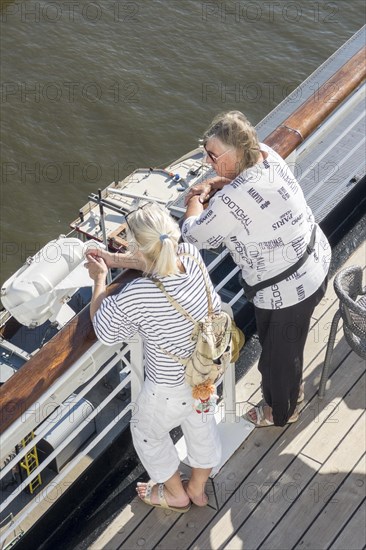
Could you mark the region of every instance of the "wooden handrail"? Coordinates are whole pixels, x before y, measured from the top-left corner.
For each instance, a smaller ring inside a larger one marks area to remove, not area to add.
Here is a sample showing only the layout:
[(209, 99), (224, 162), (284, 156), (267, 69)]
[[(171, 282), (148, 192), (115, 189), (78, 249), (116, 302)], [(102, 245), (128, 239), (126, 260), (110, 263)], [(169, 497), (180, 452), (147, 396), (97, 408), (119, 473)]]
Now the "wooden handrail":
[[(39, 399), (44, 392), (84, 354), (97, 340), (90, 318), (90, 309), (88, 305), (65, 326), (0, 388), (0, 433), (2, 433)], [(129, 282), (138, 276), (140, 272), (133, 270), (128, 270), (117, 277), (113, 283), (108, 286), (107, 291), (108, 295), (116, 294)]]
[(295, 150), (339, 105), (349, 94), (359, 86), (366, 77), (366, 49), (364, 46), (330, 78), (307, 100), (285, 120), (268, 136), (264, 139), (264, 143), (276, 150), (279, 155), (285, 158)]
[[(0, 433), (2, 433), (14, 422), (65, 372), (95, 343), (96, 337), (89, 316), (89, 307), (86, 307), (0, 388)], [(266, 144), (274, 148), (284, 159), (299, 146), (301, 142), (313, 132), (319, 125), (362, 81), (366, 77), (365, 58), (365, 48), (363, 48), (347, 62), (289, 117), (264, 140)], [(130, 270), (119, 276), (108, 288), (108, 294), (117, 294), (125, 284), (138, 276), (138, 272)]]

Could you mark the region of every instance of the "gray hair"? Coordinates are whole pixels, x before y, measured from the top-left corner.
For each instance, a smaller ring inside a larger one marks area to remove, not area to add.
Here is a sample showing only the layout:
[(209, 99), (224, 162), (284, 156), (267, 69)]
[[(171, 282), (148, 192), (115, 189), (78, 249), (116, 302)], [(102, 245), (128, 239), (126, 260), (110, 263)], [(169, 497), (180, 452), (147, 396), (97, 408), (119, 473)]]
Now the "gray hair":
[(203, 136), (203, 144), (205, 145), (210, 138), (216, 137), (224, 144), (236, 149), (239, 160), (239, 173), (245, 169), (255, 165), (258, 161), (260, 154), (259, 143), (256, 131), (244, 114), (239, 111), (228, 111), (220, 114), (216, 116), (209, 127), (205, 132)]

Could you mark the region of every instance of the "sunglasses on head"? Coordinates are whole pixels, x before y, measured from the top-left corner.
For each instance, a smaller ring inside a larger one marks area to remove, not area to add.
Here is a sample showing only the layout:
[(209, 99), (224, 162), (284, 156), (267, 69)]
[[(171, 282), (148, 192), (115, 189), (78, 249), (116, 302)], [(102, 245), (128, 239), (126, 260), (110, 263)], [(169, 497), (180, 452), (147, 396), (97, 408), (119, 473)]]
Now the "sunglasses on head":
[(206, 149), (206, 147), (207, 146), (203, 145), (204, 153), (204, 157), (207, 156), (209, 157), (214, 164), (216, 164), (220, 158), (229, 152), (233, 150), (233, 148), (231, 148), (225, 151), (221, 154), (220, 155), (216, 155), (210, 151)]
[(132, 232), (132, 230), (128, 222), (128, 217), (139, 210), (141, 210), (150, 205), (152, 204), (149, 202), (146, 203), (137, 207), (137, 208), (130, 211), (124, 216), (125, 220), (126, 223), (130, 231)]

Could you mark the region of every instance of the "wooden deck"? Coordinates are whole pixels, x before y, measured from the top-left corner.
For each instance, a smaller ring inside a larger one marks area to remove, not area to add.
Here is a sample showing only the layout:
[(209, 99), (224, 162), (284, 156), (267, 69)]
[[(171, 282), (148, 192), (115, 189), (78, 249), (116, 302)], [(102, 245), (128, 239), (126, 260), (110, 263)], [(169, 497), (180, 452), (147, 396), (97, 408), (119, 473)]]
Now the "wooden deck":
[[(184, 549), (200, 550), (217, 549), (285, 549), (296, 548), (354, 550), (364, 549), (366, 544), (365, 486), (365, 361), (352, 352), (346, 343), (340, 325), (332, 362), (332, 371), (324, 399), (318, 400), (317, 390), (331, 322), (338, 305), (331, 280), (327, 293), (315, 312), (305, 351), (305, 399), (299, 421), (284, 428), (271, 427), (253, 430), (237, 451), (208, 485), (209, 505), (203, 509), (193, 506), (186, 515), (150, 508), (136, 498), (124, 508), (90, 548), (91, 550)], [(243, 412), (260, 400), (259, 377), (255, 364), (237, 385), (237, 402)], [(366, 243), (354, 252), (345, 265), (366, 265)]]

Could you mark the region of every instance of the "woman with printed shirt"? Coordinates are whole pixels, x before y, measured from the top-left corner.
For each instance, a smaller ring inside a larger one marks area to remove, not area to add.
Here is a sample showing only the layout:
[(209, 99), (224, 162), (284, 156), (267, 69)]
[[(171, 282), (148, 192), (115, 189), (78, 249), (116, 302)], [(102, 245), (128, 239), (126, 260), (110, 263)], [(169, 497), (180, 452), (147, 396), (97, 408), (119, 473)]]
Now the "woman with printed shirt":
[[(298, 183), (286, 163), (273, 149), (259, 142), (254, 128), (240, 111), (231, 111), (217, 116), (204, 134), (203, 141), (206, 159), (218, 175), (192, 189), (187, 196), (185, 220), (182, 226), (183, 239), (200, 248), (214, 248), (225, 245), (241, 271), (241, 281), (247, 298), (253, 301), (258, 334), (262, 349), (258, 367), (262, 377), (263, 403), (248, 411), (246, 418), (258, 427), (274, 425), (283, 426), (298, 419), (297, 404), (303, 400), (302, 372), (303, 364), (303, 352), (313, 310), (325, 293), (331, 253), (328, 241), (317, 224)], [(202, 205), (208, 201), (207, 209)]]
[[(161, 289), (155, 284), (154, 279), (160, 281), (168, 294), (195, 320), (203, 319), (208, 313), (206, 283), (211, 296), (213, 309), (218, 313), (221, 309), (221, 299), (214, 290), (201, 256), (195, 247), (186, 243), (178, 244), (180, 233), (178, 226), (165, 210), (156, 204), (146, 203), (126, 216), (127, 236), (131, 251), (124, 254), (114, 254), (96, 249), (88, 251), (86, 266), (94, 283), (90, 314), (98, 339), (108, 346), (126, 340), (138, 332), (143, 339), (145, 356), (145, 381), (136, 403), (135, 412), (131, 420), (131, 431), (135, 448), (143, 465), (150, 476), (150, 483), (137, 483), (138, 496), (146, 503), (152, 506), (167, 508), (181, 513), (188, 511), (192, 502), (199, 506), (207, 505), (207, 499), (204, 488), (212, 468), (220, 462), (221, 446), (212, 410), (204, 418), (195, 410), (191, 387), (185, 381), (185, 367), (170, 355), (188, 358), (196, 345), (191, 339), (194, 323), (175, 308)], [(105, 280), (108, 267), (133, 268), (142, 271), (144, 275), (127, 284), (119, 294), (107, 297)], [(178, 467), (180, 462), (169, 432), (177, 426), (181, 426), (186, 442), (189, 462), (192, 467), (191, 479), (183, 486)]]

